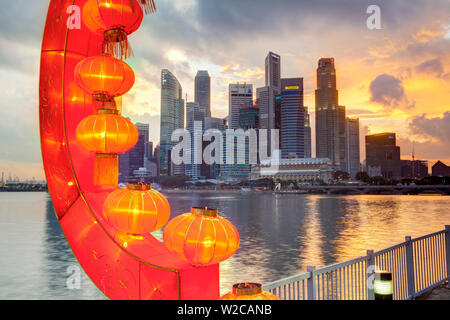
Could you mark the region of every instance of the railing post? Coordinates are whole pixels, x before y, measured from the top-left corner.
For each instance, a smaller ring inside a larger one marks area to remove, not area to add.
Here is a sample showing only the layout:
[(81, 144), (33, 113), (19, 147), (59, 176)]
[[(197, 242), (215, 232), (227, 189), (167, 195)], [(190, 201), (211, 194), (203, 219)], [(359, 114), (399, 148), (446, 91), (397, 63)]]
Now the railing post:
[(448, 280), (447, 284), (447, 288), (450, 288), (450, 225), (446, 225), (445, 228), (446, 233), (445, 234), (446, 252), (446, 257), (447, 275), (447, 280)]
[(367, 263), (367, 271), (366, 269), (367, 274), (367, 278), (368, 284), (367, 282), (368, 294), (368, 300), (375, 300), (374, 287), (375, 266), (374, 257), (374, 251), (372, 250), (367, 250), (367, 254), (368, 258)]
[(316, 280), (315, 273), (316, 267), (314, 266), (307, 266), (307, 272), (309, 272), (309, 277), (307, 281), (307, 286), (308, 300), (316, 300)]
[(408, 294), (408, 298), (409, 296), (412, 300), (413, 299), (415, 295), (415, 289), (414, 268), (413, 249), (412, 245), (411, 236), (407, 236), (405, 237), (406, 245), (406, 256), (407, 272)]

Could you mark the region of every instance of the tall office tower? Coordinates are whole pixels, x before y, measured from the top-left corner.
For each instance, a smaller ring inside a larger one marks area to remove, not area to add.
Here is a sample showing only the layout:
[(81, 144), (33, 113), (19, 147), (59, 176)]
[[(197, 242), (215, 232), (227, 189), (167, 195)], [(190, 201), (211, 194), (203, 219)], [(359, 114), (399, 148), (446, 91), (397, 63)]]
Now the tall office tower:
[[(253, 105), (253, 85), (249, 84), (238, 84), (229, 84), (229, 105), (228, 128), (236, 130), (240, 128), (240, 110), (242, 105)], [(224, 144), (223, 155), (224, 163), (220, 167), (220, 176), (225, 179), (241, 179), (243, 180), (248, 179), (249, 167), (247, 164), (239, 163), (237, 162), (245, 162), (245, 157), (241, 156), (245, 153), (245, 146), (238, 146), (238, 139), (234, 138), (234, 160), (231, 164), (227, 159), (227, 148), (232, 146), (226, 144), (227, 139), (224, 134)]]
[(369, 176), (382, 176), (386, 178), (393, 178), (400, 177), (401, 175), (400, 147), (396, 146), (396, 137), (395, 133), (384, 133), (369, 135), (365, 137), (366, 153), (366, 165)]
[(281, 81), (280, 77), (281, 59), (279, 55), (269, 52), (269, 53), (265, 61), (265, 87), (257, 88), (257, 101), (260, 112), (259, 117), (260, 117), (259, 122), (260, 129), (280, 129), (276, 127), (276, 116), (275, 99), (281, 92)]
[(132, 175), (132, 172), (130, 168), (130, 152), (126, 152), (126, 153), (119, 154), (119, 181), (120, 183), (129, 182), (130, 179)]
[[(254, 105), (242, 105), (240, 111), (240, 126), (244, 131), (248, 131), (250, 129), (255, 129), (257, 138), (257, 130), (259, 126), (259, 110), (257, 104)], [(250, 152), (252, 152), (250, 149), (250, 138), (246, 138), (245, 143), (245, 161), (247, 165), (249, 173), (251, 169), (250, 158)], [(257, 148), (257, 140), (256, 142), (255, 148)], [(258, 156), (256, 153), (256, 157)]]
[(158, 143), (154, 150), (154, 157), (157, 167), (157, 175), (159, 178), (160, 172), (160, 144)]
[[(208, 130), (213, 129), (221, 131), (223, 135), (227, 127), (227, 121), (226, 119), (210, 117), (206, 117), (204, 123), (204, 131)], [(209, 165), (203, 162), (201, 166), (201, 176), (207, 178), (217, 178), (220, 173), (220, 167), (219, 163), (216, 163)], [(212, 142), (204, 141), (203, 146), (203, 150)], [(214, 152), (212, 155), (215, 156)]]
[(146, 158), (149, 159), (153, 159), (153, 142), (149, 141), (148, 141), (146, 145)]
[(345, 106), (338, 106), (338, 123), (339, 145), (339, 169), (343, 171), (348, 171), (348, 166), (347, 162), (348, 158), (347, 151), (347, 142), (346, 119), (346, 110)]
[(235, 129), (239, 128), (239, 118), (241, 105), (253, 105), (253, 84), (237, 84), (229, 84), (229, 115), (228, 117), (229, 123), (228, 127), (231, 129)]
[[(200, 154), (200, 159), (203, 159), (203, 141), (200, 142), (200, 145), (196, 145), (194, 140), (195, 134), (196, 134), (202, 137), (205, 117), (205, 109), (202, 108), (199, 103), (195, 102), (190, 102), (186, 104), (186, 118), (187, 116), (186, 128), (190, 133), (191, 139), (191, 143), (190, 150), (186, 150), (191, 153), (191, 164), (185, 164), (185, 174), (193, 179), (198, 179), (201, 175), (201, 164), (195, 164), (195, 154)], [(194, 124), (196, 121), (201, 122), (201, 126), (199, 129), (194, 127)], [(199, 131), (194, 131), (197, 129)]]
[(310, 114), (308, 112), (308, 107), (304, 107), (305, 109), (305, 118), (304, 127), (305, 133), (304, 138), (305, 138), (304, 142), (305, 146), (305, 158), (312, 158), (312, 150), (311, 152), (312, 147), (310, 118)]
[(204, 129), (206, 130), (211, 129), (217, 129), (221, 131), (224, 131), (227, 127), (226, 120), (221, 118), (209, 117), (205, 117), (204, 125)]
[(204, 109), (206, 117), (211, 117), (211, 79), (207, 71), (199, 70), (195, 78), (195, 102), (199, 103), (200, 107)]
[(133, 174), (134, 171), (139, 169), (145, 167), (146, 149), (146, 143), (148, 143), (149, 135), (149, 124), (137, 123), (135, 125), (138, 130), (138, 141), (132, 149), (125, 153), (119, 155), (119, 182), (126, 182), (134, 179)]
[(347, 171), (352, 179), (356, 178), (356, 174), (360, 171), (360, 151), (359, 128), (359, 118), (354, 119), (346, 118), (346, 138), (347, 146), (346, 151), (347, 158), (346, 162), (347, 166)]
[(252, 129), (250, 128), (257, 129), (259, 125), (258, 120), (259, 122), (259, 110), (257, 105), (242, 105), (240, 110), (239, 123), (239, 127), (245, 130)]
[(137, 123), (135, 124), (138, 130), (139, 134), (140, 135), (144, 135), (143, 139), (144, 143), (144, 158), (148, 158), (149, 151), (148, 149), (150, 148), (149, 143), (150, 143), (149, 138), (149, 124)]
[(303, 97), (303, 78), (287, 78), (285, 79), (281, 79), (281, 130), (280, 134), (281, 142), (281, 151), (283, 159), (292, 158), (305, 158), (305, 111)]
[(265, 86), (277, 88), (280, 92), (282, 84), (280, 80), (281, 76), (281, 59), (279, 55), (272, 52), (269, 52), (265, 60)]
[(341, 153), (341, 148), (345, 146), (345, 140), (342, 136), (342, 132), (345, 132), (345, 108), (339, 107), (338, 100), (338, 92), (336, 88), (336, 74), (334, 62), (334, 58), (321, 58), (318, 63), (317, 76), (317, 88), (315, 92), (316, 118), (316, 158), (329, 158), (335, 167), (341, 170), (341, 163), (345, 158), (345, 154)]
[(173, 165), (171, 161), (171, 153), (172, 147), (176, 144), (171, 142), (171, 136), (174, 130), (184, 128), (184, 100), (182, 97), (182, 88), (176, 77), (167, 69), (163, 69), (161, 73), (161, 120), (160, 143), (160, 175), (164, 176), (171, 175), (184, 175), (184, 165)]

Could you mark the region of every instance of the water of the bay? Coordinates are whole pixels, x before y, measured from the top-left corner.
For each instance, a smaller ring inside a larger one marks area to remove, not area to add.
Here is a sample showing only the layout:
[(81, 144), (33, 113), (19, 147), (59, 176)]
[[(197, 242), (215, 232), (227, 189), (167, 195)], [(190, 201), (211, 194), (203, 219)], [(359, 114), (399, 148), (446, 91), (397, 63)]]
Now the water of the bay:
[[(443, 229), (445, 224), (450, 224), (450, 197), (437, 195), (348, 195), (277, 195), (269, 193), (206, 193), (169, 192), (167, 196), (172, 206), (172, 217), (188, 211), (193, 206), (205, 206), (218, 208), (223, 216), (232, 222), (239, 231), (241, 239), (240, 248), (234, 256), (221, 264), (221, 293), (228, 292), (233, 283), (244, 281), (269, 282), (305, 271), (307, 265), (323, 266), (364, 255), (367, 249), (378, 250), (403, 241), (406, 234), (415, 237)], [(0, 299), (106, 299), (83, 272), (80, 289), (68, 289), (67, 280), (70, 276), (70, 267), (78, 264), (63, 235), (54, 213), (50, 197), (47, 193), (0, 193)], [(156, 232), (156, 237), (161, 238), (161, 232)]]

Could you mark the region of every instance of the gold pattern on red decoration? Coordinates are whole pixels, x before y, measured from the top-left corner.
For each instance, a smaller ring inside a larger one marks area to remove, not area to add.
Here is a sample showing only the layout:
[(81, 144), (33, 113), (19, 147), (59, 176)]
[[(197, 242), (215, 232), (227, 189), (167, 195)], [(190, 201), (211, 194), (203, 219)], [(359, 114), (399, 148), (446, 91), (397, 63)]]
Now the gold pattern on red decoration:
[(222, 217), (218, 216), (218, 211), (214, 209), (204, 208), (192, 208), (190, 213), (183, 214), (171, 220), (165, 228), (163, 235), (164, 242), (168, 248), (172, 253), (181, 257), (193, 265), (209, 265), (218, 263), (227, 259), (233, 255), (239, 247), (240, 238), (236, 229), (229, 221)]
[(142, 7), (145, 13), (146, 14), (150, 14), (156, 12), (156, 6), (154, 0), (138, 0), (139, 3)]
[(261, 284), (257, 283), (238, 283), (233, 286), (232, 292), (226, 294), (221, 297), (221, 300), (281, 300), (280, 298), (268, 292), (262, 290)]

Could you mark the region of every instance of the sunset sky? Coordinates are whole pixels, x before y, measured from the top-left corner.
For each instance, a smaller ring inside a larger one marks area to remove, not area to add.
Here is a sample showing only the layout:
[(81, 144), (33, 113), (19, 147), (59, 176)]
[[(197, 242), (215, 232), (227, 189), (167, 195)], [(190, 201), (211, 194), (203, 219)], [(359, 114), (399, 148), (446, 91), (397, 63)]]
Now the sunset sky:
[[(291, 0), (280, 1), (257, 0), (157, 0), (158, 12), (154, 15), (146, 16), (141, 28), (129, 38), (136, 57), (127, 61), (133, 68), (137, 77), (136, 85), (124, 99), (124, 115), (135, 121), (150, 123), (151, 128), (150, 139), (156, 144), (159, 139), (160, 89), (160, 71), (165, 67), (178, 77), (189, 102), (194, 98), (194, 78), (197, 70), (208, 70), (212, 78), (212, 116), (225, 117), (228, 113), (228, 84), (238, 82), (252, 83), (256, 89), (264, 84), (264, 58), (270, 50), (281, 55), (282, 77), (304, 77), (305, 103), (314, 112), (315, 73), (318, 59), (322, 57), (335, 57), (340, 105), (346, 105), (349, 117), (360, 117), (362, 135), (387, 131), (396, 131), (403, 158), (410, 159), (414, 140), (416, 158), (430, 160), (430, 165), (437, 159), (450, 163), (450, 2), (446, 0), (369, 1), (353, 0), (329, 1)], [(5, 2), (0, 13), (0, 80), (1, 84), (0, 133), (0, 171), (8, 175), (10, 171), (22, 178), (43, 178), (39, 141), (38, 118), (38, 91), (40, 48), (48, 0), (15, 0)], [(366, 26), (367, 8), (371, 3), (381, 7), (381, 30), (369, 30)]]

